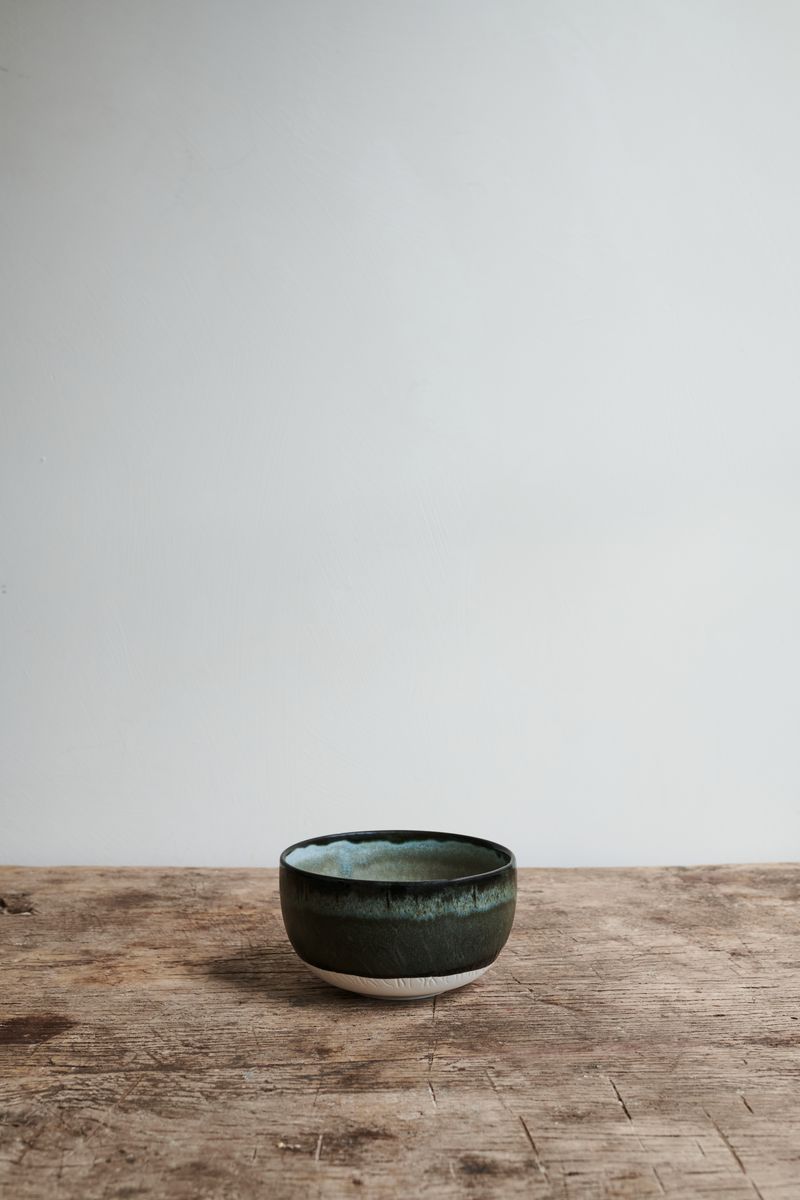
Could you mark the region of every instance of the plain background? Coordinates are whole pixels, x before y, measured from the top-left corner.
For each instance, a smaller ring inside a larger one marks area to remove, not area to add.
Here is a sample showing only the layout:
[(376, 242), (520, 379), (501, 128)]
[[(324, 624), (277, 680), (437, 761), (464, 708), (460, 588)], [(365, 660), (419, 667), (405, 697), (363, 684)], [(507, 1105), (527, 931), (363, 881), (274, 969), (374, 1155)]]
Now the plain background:
[(272, 864), (284, 843), (322, 831), (399, 825), (480, 832), (513, 845), (522, 864), (609, 864), (786, 859), (800, 854), (800, 151), (800, 5), (769, 0), (212, 0), (1, 0), (0, 27), (1, 450), (0, 477), (0, 859), (25, 863)]

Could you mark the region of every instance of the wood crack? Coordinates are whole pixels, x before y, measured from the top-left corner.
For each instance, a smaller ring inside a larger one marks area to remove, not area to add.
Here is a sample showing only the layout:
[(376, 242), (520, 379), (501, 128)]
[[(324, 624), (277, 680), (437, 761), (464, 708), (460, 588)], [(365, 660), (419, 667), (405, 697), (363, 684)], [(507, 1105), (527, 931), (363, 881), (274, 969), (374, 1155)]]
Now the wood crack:
[(549, 1183), (549, 1177), (547, 1169), (542, 1160), (535, 1142), (528, 1126), (522, 1115), (518, 1115), (518, 1119), (524, 1131), (533, 1153), (535, 1165), (546, 1181)]
[(516, 1114), (506, 1101), (502, 1093), (498, 1087), (488, 1067), (484, 1071), (493, 1090), (498, 1097), (502, 1106), (508, 1114), (519, 1122), (533, 1153), (534, 1165), (547, 1182), (550, 1182), (549, 1175), (526, 1121), (520, 1114)]
[(702, 1110), (733, 1158), (742, 1174), (747, 1180), (752, 1189), (759, 1200), (763, 1200), (762, 1194), (750, 1176), (745, 1165), (740, 1157), (733, 1144), (720, 1126), (707, 1110)]
[(432, 1013), (431, 1048), (428, 1055), (428, 1076), (430, 1077), (436, 1052), (437, 1042), (436, 1015), (437, 996), (432, 997)]
[(614, 1091), (618, 1101), (622, 1108), (627, 1119), (632, 1122), (633, 1119), (625, 1101), (620, 1092), (614, 1080), (609, 1076), (609, 1081)]

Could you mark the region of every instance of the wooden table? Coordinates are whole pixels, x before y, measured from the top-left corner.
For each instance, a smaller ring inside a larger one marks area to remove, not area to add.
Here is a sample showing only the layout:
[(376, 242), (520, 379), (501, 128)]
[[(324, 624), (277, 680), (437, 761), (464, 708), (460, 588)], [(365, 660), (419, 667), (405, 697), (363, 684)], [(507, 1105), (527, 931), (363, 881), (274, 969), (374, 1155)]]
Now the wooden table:
[(799, 1200), (800, 1188), (800, 866), (684, 869), (521, 871), (518, 917), (508, 946), (493, 969), (473, 986), (429, 1001), (384, 1003), (338, 992), (313, 979), (295, 959), (282, 931), (275, 872), (251, 870), (0, 870), (0, 1191), (6, 1199), (140, 1197), (533, 1197), (697, 1197)]

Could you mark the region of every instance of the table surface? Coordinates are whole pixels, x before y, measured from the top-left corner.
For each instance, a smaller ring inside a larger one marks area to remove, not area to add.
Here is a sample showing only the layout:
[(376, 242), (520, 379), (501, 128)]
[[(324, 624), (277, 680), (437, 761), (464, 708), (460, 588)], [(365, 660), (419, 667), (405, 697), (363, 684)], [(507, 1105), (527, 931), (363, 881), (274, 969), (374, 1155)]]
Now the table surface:
[(330, 989), (306, 972), (285, 941), (274, 872), (265, 870), (1, 869), (0, 874), (0, 1193), (11, 1198), (213, 1197), (468, 1196), (587, 1198), (668, 1196), (797, 1200), (800, 1195), (800, 866), (767, 866), (618, 870), (522, 870), (516, 927), (494, 968), (474, 984), (432, 1000), (398, 1003), (368, 999)]

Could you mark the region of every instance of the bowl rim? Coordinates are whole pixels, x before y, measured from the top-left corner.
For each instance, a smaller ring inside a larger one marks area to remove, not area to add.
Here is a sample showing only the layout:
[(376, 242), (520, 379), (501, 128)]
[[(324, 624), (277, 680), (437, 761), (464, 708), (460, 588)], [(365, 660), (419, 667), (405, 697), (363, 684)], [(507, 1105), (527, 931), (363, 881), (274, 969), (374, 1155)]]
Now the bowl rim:
[[(468, 884), (499, 877), (505, 872), (516, 870), (516, 859), (514, 853), (504, 845), (486, 838), (466, 834), (430, 830), (381, 829), (377, 830), (361, 830), (315, 836), (299, 840), (283, 850), (279, 858), (280, 868), (310, 879), (343, 883), (368, 889), (384, 889), (388, 886), (416, 890), (422, 890), (438, 885)], [(495, 850), (507, 856), (509, 861), (491, 870), (455, 877), (418, 880), (373, 880), (326, 874), (301, 868), (287, 861), (287, 856), (297, 849), (312, 845), (326, 845), (337, 841), (390, 839), (398, 836), (417, 840), (428, 839), (457, 841)]]

